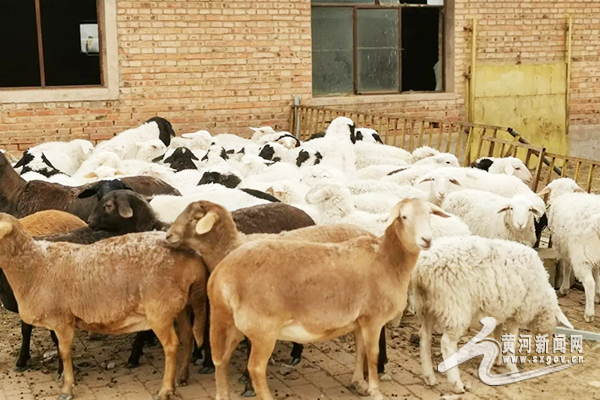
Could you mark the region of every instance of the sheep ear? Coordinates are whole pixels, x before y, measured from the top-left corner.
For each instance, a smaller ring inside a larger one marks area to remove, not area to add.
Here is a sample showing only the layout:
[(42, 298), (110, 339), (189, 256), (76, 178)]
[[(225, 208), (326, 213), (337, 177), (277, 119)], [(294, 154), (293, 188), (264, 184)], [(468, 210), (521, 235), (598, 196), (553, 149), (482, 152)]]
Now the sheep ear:
[(419, 184), (432, 181), (432, 179), (430, 178), (426, 178), (421, 180), (417, 183)]
[(537, 209), (538, 208), (533, 207), (531, 211), (535, 217), (540, 218), (542, 217), (544, 213)]
[(462, 186), (460, 182), (455, 178), (451, 178), (450, 181), (453, 184), (458, 186)]
[(89, 187), (81, 192), (78, 196), (78, 198), (88, 198), (96, 195), (98, 190), (98, 188), (97, 184), (93, 184), (93, 186)]
[(573, 191), (576, 193), (587, 193), (586, 191), (579, 187), (578, 187)]
[(498, 214), (508, 211), (510, 207), (510, 205), (505, 205), (505, 206), (498, 210), (497, 212)]
[(506, 165), (504, 169), (505, 174), (508, 175), (513, 175), (514, 173), (514, 167), (511, 165)]
[(547, 186), (546, 187), (541, 190), (541, 191), (536, 194), (541, 197), (547, 194), (551, 193), (551, 188)]
[(3, 222), (0, 222), (0, 239), (2, 239), (7, 235), (11, 233), (13, 228), (11, 223), (5, 221), (1, 221)]
[(199, 235), (205, 234), (211, 230), (216, 222), (219, 220), (219, 215), (214, 212), (210, 210), (203, 218), (199, 220), (196, 226), (196, 233)]
[(93, 148), (94, 148), (93, 144), (89, 143), (82, 143), (82, 150), (85, 155), (86, 155), (92, 152)]
[(444, 211), (444, 210), (437, 206), (433, 204), (429, 205), (431, 206), (432, 214), (436, 215), (440, 217), (446, 218), (450, 218), (452, 216), (448, 214)]
[(133, 211), (129, 204), (127, 202), (123, 201), (118, 201), (117, 204), (118, 212), (121, 217), (127, 219), (129, 219), (133, 217)]
[(121, 171), (118, 171), (118, 170), (114, 172), (114, 175), (117, 176), (122, 176), (126, 174)]

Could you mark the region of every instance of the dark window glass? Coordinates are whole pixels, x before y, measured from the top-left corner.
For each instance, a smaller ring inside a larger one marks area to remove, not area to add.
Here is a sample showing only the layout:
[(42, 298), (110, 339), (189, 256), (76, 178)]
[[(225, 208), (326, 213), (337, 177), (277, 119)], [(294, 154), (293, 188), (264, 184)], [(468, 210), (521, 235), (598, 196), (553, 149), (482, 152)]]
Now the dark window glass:
[(321, 3), (325, 4), (326, 3), (331, 3), (336, 4), (334, 3), (341, 4), (339, 3), (356, 4), (375, 4), (375, 0), (311, 0), (311, 3), (315, 4)]
[(42, 36), (46, 85), (51, 86), (80, 85), (101, 85), (100, 69), (99, 53), (85, 53), (81, 51), (80, 24), (97, 24), (96, 0), (40, 0), (41, 12)]
[(344, 7), (320, 7), (312, 9), (312, 38), (313, 60), (313, 93), (317, 95), (322, 94), (344, 94), (353, 92), (353, 9)]
[(395, 92), (399, 90), (398, 23), (398, 9), (389, 10), (377, 9), (358, 10), (358, 92)]
[(381, 0), (377, 1), (347, 0), (312, 0), (313, 88), (313, 95), (397, 93), (412, 91), (432, 92), (444, 90), (443, 32), (444, 0)]
[(36, 25), (36, 16), (34, 0), (0, 0), (0, 37), (0, 48), (2, 52), (0, 64), (0, 87), (25, 87), (40, 86), (41, 84)]
[(436, 78), (434, 67), (440, 57), (440, 8), (404, 8), (402, 12), (402, 91), (436, 91)]

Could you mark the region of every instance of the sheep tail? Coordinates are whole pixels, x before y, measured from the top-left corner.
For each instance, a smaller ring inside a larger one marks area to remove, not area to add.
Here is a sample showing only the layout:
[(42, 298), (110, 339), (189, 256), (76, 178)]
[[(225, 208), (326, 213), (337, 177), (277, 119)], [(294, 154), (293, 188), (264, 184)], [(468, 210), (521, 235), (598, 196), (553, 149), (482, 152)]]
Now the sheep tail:
[(573, 325), (571, 324), (565, 315), (560, 308), (560, 307), (557, 306), (557, 310), (555, 315), (557, 320), (563, 325), (568, 328), (573, 329), (574, 329)]

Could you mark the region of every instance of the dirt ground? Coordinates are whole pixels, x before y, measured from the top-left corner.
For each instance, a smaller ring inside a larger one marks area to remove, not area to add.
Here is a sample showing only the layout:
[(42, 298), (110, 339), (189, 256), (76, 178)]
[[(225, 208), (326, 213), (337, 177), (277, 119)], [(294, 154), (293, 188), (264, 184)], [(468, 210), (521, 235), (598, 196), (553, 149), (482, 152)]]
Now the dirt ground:
[[(600, 342), (584, 342), (583, 353), (584, 363), (551, 375), (506, 386), (492, 387), (482, 384), (476, 376), (480, 357), (459, 366), (464, 384), (470, 385), (470, 393), (454, 398), (444, 376), (438, 374), (438, 385), (433, 388), (426, 387), (421, 379), (418, 344), (410, 337), (419, 331), (415, 317), (405, 317), (400, 328), (388, 330), (389, 360), (387, 371), (393, 380), (382, 383), (382, 389), (388, 399), (457, 400), (498, 399), (525, 399), (564, 400), (571, 399), (600, 400)], [(87, 333), (79, 332), (74, 343), (74, 354), (77, 384), (74, 390), (75, 398), (82, 400), (103, 399), (150, 400), (159, 388), (163, 369), (163, 359), (160, 345), (146, 350), (141, 367), (131, 370), (124, 367), (133, 339), (132, 335), (89, 340)], [(291, 372), (280, 365), (288, 359), (291, 346), (286, 343), (278, 344), (269, 373), (269, 382), (275, 398), (323, 400), (354, 399), (360, 397), (347, 388), (350, 382), (354, 359), (354, 346), (352, 337), (346, 336), (334, 341), (306, 346), (303, 362)], [(33, 332), (31, 369), (23, 373), (12, 372), (20, 344), (20, 327), (18, 317), (0, 307), (0, 400), (57, 399), (58, 392), (56, 355), (48, 333), (41, 328)], [(184, 400), (201, 399), (214, 399), (215, 391), (213, 375), (200, 375), (194, 367), (189, 385), (177, 389), (179, 397)], [(576, 328), (600, 332), (600, 317), (590, 325), (583, 321), (583, 293), (573, 289), (569, 296), (560, 300), (563, 310)], [(239, 349), (234, 356), (230, 372), (232, 387), (232, 399), (241, 399), (242, 385), (237, 382), (245, 359), (245, 352)], [(441, 361), (438, 336), (434, 340), (434, 366)], [(494, 367), (493, 372), (504, 373), (504, 368)], [(540, 368), (528, 365), (525, 369)], [(470, 331), (469, 338), (476, 333)]]

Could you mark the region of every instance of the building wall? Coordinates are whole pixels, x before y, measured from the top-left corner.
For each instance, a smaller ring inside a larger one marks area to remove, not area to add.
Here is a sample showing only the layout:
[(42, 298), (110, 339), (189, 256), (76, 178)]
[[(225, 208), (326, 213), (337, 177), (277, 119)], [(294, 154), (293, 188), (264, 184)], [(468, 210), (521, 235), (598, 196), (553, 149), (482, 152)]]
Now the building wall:
[(213, 132), (233, 132), (249, 134), (248, 126), (266, 124), (282, 129), (286, 128), (294, 93), (308, 98), (311, 92), (310, 0), (288, 0), (277, 2), (262, 0), (245, 1), (227, 0), (137, 1), (117, 1), (120, 74), (120, 92), (118, 100), (109, 101), (9, 104), (0, 104), (0, 148), (25, 148), (38, 141), (67, 140), (78, 138), (104, 139), (158, 114), (170, 120), (179, 133), (207, 129)]
[(119, 1), (117, 5), (120, 70), (120, 94), (118, 100), (108, 101), (16, 104), (0, 104), (0, 146), (6, 148), (17, 146), (26, 147), (37, 141), (89, 137), (94, 140), (105, 138), (158, 114), (172, 120), (178, 132), (207, 129), (213, 132), (232, 132), (249, 135), (248, 126), (266, 124), (287, 130), (290, 103), (294, 95), (301, 95), (302, 103), (453, 120), (465, 119), (466, 77), (470, 61), (470, 30), (472, 17), (478, 18), (477, 62), (484, 64), (552, 63), (566, 59), (566, 14), (573, 16), (573, 60), (571, 85), (570, 140), (587, 144), (595, 139), (595, 130), (600, 127), (600, 2), (591, 0), (454, 0), (454, 40), (447, 49), (454, 54), (453, 92), (437, 94), (408, 94), (380, 96), (353, 96), (341, 98), (311, 98), (310, 0), (285, 0), (277, 2), (260, 0), (158, 1)]

